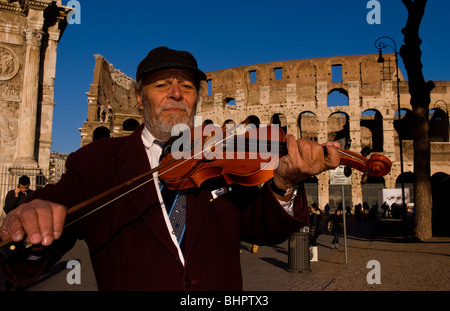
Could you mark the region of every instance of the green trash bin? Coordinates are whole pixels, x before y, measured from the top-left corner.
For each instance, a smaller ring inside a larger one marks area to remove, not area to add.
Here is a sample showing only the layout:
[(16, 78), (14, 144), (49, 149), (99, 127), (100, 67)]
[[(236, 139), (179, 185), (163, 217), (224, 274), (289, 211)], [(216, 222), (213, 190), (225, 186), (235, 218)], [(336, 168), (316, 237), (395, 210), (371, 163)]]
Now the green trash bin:
[(287, 271), (289, 272), (306, 273), (311, 271), (310, 266), (309, 238), (309, 226), (304, 226), (298, 231), (293, 233), (290, 237), (288, 243), (288, 264)]

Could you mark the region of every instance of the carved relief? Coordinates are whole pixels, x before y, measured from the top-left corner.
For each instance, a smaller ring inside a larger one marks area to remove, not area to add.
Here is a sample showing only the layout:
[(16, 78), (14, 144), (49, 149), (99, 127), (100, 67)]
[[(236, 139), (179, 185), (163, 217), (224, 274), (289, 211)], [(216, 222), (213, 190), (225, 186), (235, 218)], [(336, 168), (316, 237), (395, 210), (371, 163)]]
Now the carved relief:
[(18, 73), (19, 69), (19, 61), (17, 56), (12, 50), (5, 46), (0, 46), (0, 80), (4, 81), (12, 79)]
[(4, 99), (13, 100), (20, 100), (21, 96), (21, 93), (22, 85), (17, 83), (14, 83), (0, 82), (0, 98)]
[(18, 115), (19, 103), (11, 101), (5, 101), (0, 103), (0, 134), (0, 154), (7, 154), (10, 149), (15, 147), (15, 141), (17, 137)]
[(31, 29), (27, 29), (25, 32), (25, 36), (27, 45), (31, 45), (36, 47), (40, 47), (43, 35), (43, 32), (38, 30)]

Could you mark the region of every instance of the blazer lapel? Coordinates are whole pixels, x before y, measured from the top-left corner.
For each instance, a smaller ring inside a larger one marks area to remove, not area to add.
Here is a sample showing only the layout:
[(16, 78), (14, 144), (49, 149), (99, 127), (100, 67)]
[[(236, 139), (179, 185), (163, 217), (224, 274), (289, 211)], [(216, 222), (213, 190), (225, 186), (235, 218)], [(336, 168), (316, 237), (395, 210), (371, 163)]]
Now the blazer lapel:
[[(178, 253), (177, 249), (173, 244), (166, 225), (158, 198), (155, 186), (154, 181), (150, 181), (145, 185), (129, 194), (133, 206), (143, 220), (147, 227), (174, 256), (178, 259)], [(118, 170), (122, 182), (129, 180), (151, 169), (148, 157), (141, 139), (141, 135), (143, 124), (130, 136), (130, 138), (118, 154), (118, 158), (123, 161), (123, 165)]]
[(188, 227), (186, 227), (186, 232), (185, 249), (184, 254), (186, 262), (188, 261), (189, 254), (192, 247), (199, 233), (202, 223), (205, 218), (206, 213), (209, 206), (211, 196), (208, 191), (202, 191), (199, 189), (191, 189), (191, 191), (188, 191), (187, 200), (187, 206), (186, 223)]

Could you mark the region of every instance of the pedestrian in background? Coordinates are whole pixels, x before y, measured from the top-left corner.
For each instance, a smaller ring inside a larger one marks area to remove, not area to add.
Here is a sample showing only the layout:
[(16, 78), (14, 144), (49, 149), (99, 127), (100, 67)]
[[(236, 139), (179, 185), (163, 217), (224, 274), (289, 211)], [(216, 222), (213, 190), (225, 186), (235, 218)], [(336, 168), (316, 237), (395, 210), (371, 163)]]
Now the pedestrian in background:
[(331, 231), (333, 235), (332, 246), (333, 249), (338, 249), (339, 247), (339, 235), (341, 230), (340, 227), (341, 227), (340, 223), (342, 223), (342, 211), (341, 209), (337, 209), (334, 215), (330, 216), (330, 217), (327, 222), (329, 231)]
[(24, 175), (19, 178), (17, 187), (15, 189), (8, 191), (7, 196), (6, 194), (4, 209), (3, 209), (6, 214), (8, 213), (23, 203), (24, 203), (28, 196), (32, 194), (33, 191), (29, 188), (30, 186), (30, 180), (28, 176)]
[(311, 253), (310, 259), (311, 261), (316, 262), (318, 261), (318, 255), (317, 240), (318, 236), (322, 233), (320, 227), (320, 222), (322, 215), (320, 210), (317, 204), (315, 203), (314, 202), (310, 208), (310, 255)]

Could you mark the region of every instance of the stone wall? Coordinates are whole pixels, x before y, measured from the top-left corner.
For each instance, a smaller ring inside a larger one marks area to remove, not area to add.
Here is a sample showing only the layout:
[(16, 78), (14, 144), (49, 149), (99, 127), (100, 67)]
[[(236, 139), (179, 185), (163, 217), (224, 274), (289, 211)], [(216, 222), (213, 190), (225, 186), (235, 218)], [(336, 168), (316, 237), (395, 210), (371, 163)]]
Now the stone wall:
[[(228, 123), (239, 123), (248, 117), (256, 123), (264, 126), (273, 123), (278, 124), (298, 138), (312, 139), (322, 143), (328, 140), (338, 140), (342, 146), (359, 153), (365, 147), (370, 147), (374, 153), (385, 154), (393, 163), (391, 173), (381, 179), (370, 179), (367, 185), (361, 185), (362, 172), (354, 171), (350, 180), (351, 202), (346, 201), (349, 206), (364, 202), (371, 192), (371, 201), (377, 188), (398, 188), (398, 178), (401, 172), (397, 129), (402, 132), (405, 174), (413, 172), (413, 157), (412, 140), (407, 139), (412, 126), (409, 122), (411, 108), (407, 82), (400, 71), (400, 98), (401, 109), (407, 111), (398, 122), (397, 90), (394, 54), (384, 54), (385, 63), (377, 63), (378, 54), (374, 54), (273, 62), (207, 72), (208, 81), (202, 83), (197, 111), (196, 125), (211, 123), (222, 126)], [(109, 137), (128, 135), (131, 131), (124, 131), (125, 121), (136, 120), (135, 124), (143, 121), (137, 110), (131, 79), (112, 67), (103, 57), (97, 54), (93, 83), (88, 94), (88, 119), (81, 130), (81, 141), (83, 146), (94, 139), (94, 132), (104, 128), (102, 132)], [(450, 81), (436, 81), (436, 88), (432, 91), (430, 110), (439, 114), (444, 130), (431, 147), (432, 174), (439, 172), (450, 174), (450, 165), (448, 161), (450, 153), (448, 115), (450, 100)], [(330, 172), (325, 172), (310, 180), (307, 188), (317, 192), (308, 200), (318, 202), (321, 207), (331, 200), (332, 194), (342, 187), (330, 185)], [(413, 185), (407, 180), (408, 188)]]

